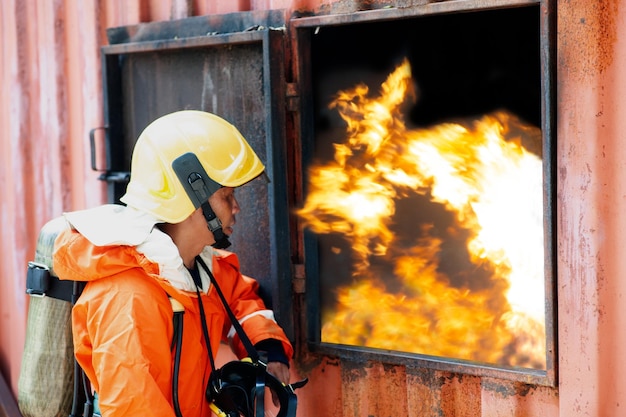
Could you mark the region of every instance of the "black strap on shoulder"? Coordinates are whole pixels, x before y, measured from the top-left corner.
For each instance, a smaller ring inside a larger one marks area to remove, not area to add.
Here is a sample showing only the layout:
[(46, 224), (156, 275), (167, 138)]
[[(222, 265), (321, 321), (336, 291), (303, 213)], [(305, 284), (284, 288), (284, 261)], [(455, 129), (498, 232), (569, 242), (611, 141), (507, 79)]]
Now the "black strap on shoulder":
[(180, 409), (179, 392), (179, 383), (180, 363), (182, 351), (182, 341), (184, 321), (184, 307), (172, 298), (170, 297), (170, 301), (172, 305), (173, 315), (173, 335), (170, 347), (170, 350), (174, 352), (174, 361), (172, 383), (172, 396), (174, 409), (176, 417), (182, 417), (182, 413)]
[(215, 362), (212, 351), (211, 346), (205, 314), (200, 292), (198, 285), (196, 283), (196, 290), (199, 307), (202, 327), (203, 332), (207, 349), (212, 369), (212, 370), (216, 370)]
[(244, 346), (249, 356), (253, 362), (259, 362), (259, 353), (255, 348), (236, 317), (230, 308), (228, 303), (214, 277), (212, 273), (204, 261), (200, 256), (196, 256), (196, 262), (199, 263), (208, 275), (219, 296), (230, 319), (232, 324)]
[[(256, 406), (255, 417), (263, 417), (265, 408), (264, 402), (266, 379), (266, 370), (267, 364), (260, 361), (259, 353), (255, 348), (236, 317), (232, 311), (214, 276), (202, 258), (197, 255), (196, 262), (201, 265), (210, 278), (211, 282), (219, 296), (230, 319), (252, 362), (257, 365), (256, 369), (255, 388), (255, 402)], [(213, 365), (213, 370), (217, 369)]]

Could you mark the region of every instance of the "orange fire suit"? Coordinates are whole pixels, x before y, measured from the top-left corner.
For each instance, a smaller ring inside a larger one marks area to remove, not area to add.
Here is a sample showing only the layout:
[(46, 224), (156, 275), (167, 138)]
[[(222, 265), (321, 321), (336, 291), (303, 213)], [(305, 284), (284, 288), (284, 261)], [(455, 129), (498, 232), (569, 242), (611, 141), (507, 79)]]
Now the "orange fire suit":
[[(76, 220), (65, 214), (73, 227), (57, 236), (53, 257), (53, 270), (62, 279), (88, 282), (72, 312), (72, 322), (75, 356), (98, 394), (101, 413), (105, 417), (148, 415), (174, 417), (172, 394), (173, 354), (170, 349), (173, 336), (173, 313), (169, 296), (179, 301), (184, 307), (182, 354), (178, 384), (179, 403), (184, 417), (207, 416), (211, 413), (204, 395), (211, 367), (201, 325), (197, 296), (191, 279), (169, 237), (143, 220), (146, 239), (133, 237), (128, 240), (144, 241), (137, 245), (119, 239), (104, 245), (109, 237), (98, 238), (98, 234), (111, 234), (101, 213), (95, 214), (97, 224), (84, 220), (95, 216), (84, 210)], [(201, 255), (211, 269), (233, 312), (254, 344), (266, 339), (275, 339), (281, 342), (288, 358), (292, 356), (293, 350), (287, 338), (257, 294), (258, 282), (240, 274), (237, 255), (207, 247)], [(206, 316), (212, 353), (216, 357), (220, 342), (229, 340), (234, 353), (240, 358), (248, 355), (233, 329), (220, 299), (204, 273), (201, 298)], [(115, 213), (106, 215), (113, 218), (125, 209), (109, 204)]]

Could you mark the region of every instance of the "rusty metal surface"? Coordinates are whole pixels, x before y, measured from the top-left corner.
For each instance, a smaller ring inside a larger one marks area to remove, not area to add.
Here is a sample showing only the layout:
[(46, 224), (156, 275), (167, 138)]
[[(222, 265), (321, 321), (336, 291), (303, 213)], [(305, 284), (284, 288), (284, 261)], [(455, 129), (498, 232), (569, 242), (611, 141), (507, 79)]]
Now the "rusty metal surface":
[(106, 29), (110, 45), (134, 42), (144, 42), (156, 40), (170, 40), (203, 36), (243, 32), (262, 26), (266, 28), (279, 28), (285, 25), (285, 12), (280, 10), (257, 10), (259, 11), (244, 12), (216, 15), (191, 17), (183, 20), (159, 22), (150, 22)]
[(552, 388), (491, 378), (457, 374), (419, 367), (390, 365), (375, 361), (350, 362), (330, 357), (326, 357), (307, 373), (312, 381), (324, 381), (306, 389), (299, 399), (299, 408), (302, 416), (324, 415), (343, 416), (397, 416), (420, 417), (461, 416), (473, 417), (482, 416), (504, 416), (521, 415), (539, 417), (558, 416), (558, 392)]
[(295, 28), (328, 25), (336, 25), (353, 23), (403, 19), (420, 16), (436, 14), (444, 14), (505, 8), (512, 7), (520, 7), (540, 4), (542, 0), (461, 0), (457, 1), (439, 1), (413, 4), (403, 7), (392, 7), (380, 9), (373, 9), (367, 10), (359, 9), (355, 10), (351, 13), (344, 13), (310, 16), (304, 15), (297, 19), (293, 19), (291, 23)]
[(105, 54), (120, 54), (161, 51), (174, 50), (180, 50), (193, 48), (232, 45), (236, 45), (250, 43), (257, 43), (263, 40), (264, 32), (255, 29), (243, 32), (219, 34), (204, 36), (198, 36), (185, 38), (173, 39), (144, 40), (135, 42), (115, 44), (101, 48)]
[(556, 53), (557, 15), (555, 2), (543, 2), (540, 6), (539, 24), (542, 35), (539, 39), (543, 110), (544, 116), (541, 126), (543, 138), (543, 147), (542, 154), (548, 156), (543, 158), (544, 168), (544, 211), (545, 215), (544, 226), (544, 245), (546, 253), (544, 264), (545, 277), (552, 277), (546, 281), (545, 293), (546, 301), (546, 317), (553, 318), (546, 321), (546, 344), (547, 348), (546, 357), (547, 372), (546, 377), (551, 385), (556, 385), (558, 381), (559, 364), (558, 359), (558, 342), (557, 331), (558, 325), (557, 302), (557, 282), (558, 278), (557, 261), (557, 215), (556, 204), (557, 196), (556, 175), (558, 163), (557, 158), (557, 133), (556, 129), (557, 119), (556, 97), (557, 85), (557, 64)]
[(558, 185), (556, 207), (559, 219), (558, 262), (559, 273), (558, 292), (560, 318), (558, 331), (560, 354), (559, 378), (562, 415), (600, 416), (623, 414), (616, 408), (626, 396), (626, 385), (621, 377), (626, 371), (626, 367), (620, 358), (623, 354), (623, 324), (626, 317), (623, 296), (626, 292), (623, 273), (626, 269), (624, 253), (624, 198), (623, 163), (625, 159), (623, 141), (625, 132), (623, 78), (625, 73), (624, 16), (626, 4), (622, 1), (612, 0), (597, 3), (576, 0), (558, 2), (558, 43), (557, 54), (558, 72), (556, 101), (559, 140), (557, 144), (558, 171), (556, 180)]
[(509, 368), (487, 364), (415, 354), (409, 354), (401, 352), (371, 349), (355, 346), (344, 346), (328, 344), (319, 344), (313, 343), (309, 346), (310, 352), (322, 356), (328, 356), (340, 358), (345, 363), (384, 363), (416, 368), (430, 369), (445, 372), (457, 376), (468, 375), (480, 377), (484, 377), (535, 385), (544, 385), (549, 386), (553, 383), (547, 379), (546, 371), (529, 369)]
[[(559, 139), (547, 151), (557, 155), (552, 181), (557, 199), (551, 208), (559, 217), (553, 240), (558, 257), (552, 267), (560, 278), (551, 290), (558, 302), (553, 308), (559, 324), (552, 329), (558, 349), (558, 389), (496, 378), (454, 373), (422, 367), (387, 365), (381, 360), (346, 363), (332, 354), (300, 356), (292, 371), (309, 377), (311, 382), (299, 392), (298, 417), (325, 415), (342, 416), (382, 416), (585, 417), (620, 415), (626, 390), (623, 355), (624, 281), (624, 202), (623, 159), (624, 60), (623, 24), (626, 2), (619, 0), (600, 1), (540, 1), (543, 25), (558, 17), (559, 35), (553, 39), (559, 53), (553, 63), (558, 89), (547, 85), (558, 125), (548, 126)], [(84, 145), (89, 129), (102, 125), (101, 83), (97, 49), (107, 43), (103, 28), (136, 25), (137, 31), (119, 36), (139, 36), (140, 21), (167, 20), (162, 1), (98, 2), (69, 1), (52, 3), (1, 1), (0, 27), (3, 37), (3, 59), (0, 63), (3, 93), (0, 99), (0, 145), (4, 164), (0, 173), (2, 192), (2, 250), (5, 255), (0, 282), (0, 369), (15, 393), (24, 334), (19, 325), (25, 323), (24, 264), (32, 255), (38, 227), (63, 210), (83, 208), (107, 200), (94, 173), (90, 172)], [(468, 4), (480, 7), (519, 2), (403, 0), (395, 3), (424, 10), (377, 10), (356, 13), (359, 4), (381, 5), (388, 2), (288, 0), (271, 3), (292, 10), (294, 17), (287, 34), (294, 51), (306, 43), (302, 38), (295, 42), (293, 27), (314, 27), (321, 23), (353, 22), (378, 16), (404, 18), (431, 11), (452, 12)], [(299, 68), (311, 64), (293, 52), (284, 65), (300, 77)], [(33, 174), (36, 167), (41, 170), (31, 182), (20, 179), (23, 172)], [(246, 2), (219, 1), (221, 11)], [(325, 16), (334, 10), (352, 10), (345, 16)], [(308, 123), (305, 115), (293, 114), (295, 123)], [(248, 2), (258, 9), (272, 7), (266, 2)], [(311, 92), (300, 88), (300, 100), (306, 101)], [(306, 319), (306, 309), (300, 303), (296, 310)], [(297, 154), (300, 144), (295, 142), (290, 152)], [(299, 193), (296, 178), (290, 192)], [(47, 185), (32, 190), (32, 183)], [(542, 48), (545, 57), (553, 52)], [(203, 16), (210, 20), (221, 16)]]

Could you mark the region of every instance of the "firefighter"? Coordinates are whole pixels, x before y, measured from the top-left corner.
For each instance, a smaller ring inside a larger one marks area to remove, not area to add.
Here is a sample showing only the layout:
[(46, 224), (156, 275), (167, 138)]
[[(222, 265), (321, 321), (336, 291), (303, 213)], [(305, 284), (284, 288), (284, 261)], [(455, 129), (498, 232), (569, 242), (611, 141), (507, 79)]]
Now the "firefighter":
[[(108, 204), (95, 208), (63, 214), (71, 228), (56, 237), (52, 267), (61, 279), (87, 282), (71, 313), (75, 356), (98, 395), (100, 411), (104, 417), (151, 415), (167, 417), (181, 416), (190, 417), (212, 415), (204, 392), (221, 342), (228, 341), (234, 353), (242, 359), (247, 353), (211, 283), (211, 274), (251, 342), (267, 357), (267, 371), (284, 384), (289, 384), (289, 361), (293, 353), (291, 344), (258, 294), (258, 282), (240, 273), (237, 255), (225, 250), (235, 226), (235, 218), (240, 209), (235, 194), (235, 189), (262, 175), (264, 166), (238, 130), (219, 116), (199, 111), (179, 111), (164, 116), (151, 123), (138, 138), (132, 156), (130, 180), (121, 205)], [(172, 299), (184, 309), (182, 339), (179, 364), (172, 352), (174, 333)], [(208, 265), (208, 270), (199, 267), (198, 262)]]

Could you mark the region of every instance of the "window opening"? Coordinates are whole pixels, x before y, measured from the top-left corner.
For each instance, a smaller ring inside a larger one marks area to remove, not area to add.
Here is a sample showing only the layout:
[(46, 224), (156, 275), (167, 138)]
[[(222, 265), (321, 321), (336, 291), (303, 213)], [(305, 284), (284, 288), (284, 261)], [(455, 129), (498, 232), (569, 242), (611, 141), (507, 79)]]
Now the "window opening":
[(546, 351), (551, 323), (546, 331), (546, 283), (551, 279), (546, 242), (545, 174), (542, 102), (539, 7), (525, 7), (316, 28), (311, 37), (311, 72), (315, 131), (305, 175), (305, 202), (297, 213), (314, 240), (315, 251), (307, 251), (307, 277), (314, 271), (319, 283), (319, 343), (336, 346), (348, 346), (482, 363), (504, 367), (544, 371), (548, 368)]

